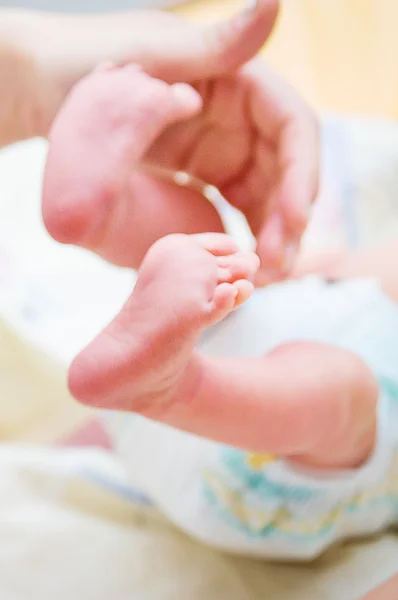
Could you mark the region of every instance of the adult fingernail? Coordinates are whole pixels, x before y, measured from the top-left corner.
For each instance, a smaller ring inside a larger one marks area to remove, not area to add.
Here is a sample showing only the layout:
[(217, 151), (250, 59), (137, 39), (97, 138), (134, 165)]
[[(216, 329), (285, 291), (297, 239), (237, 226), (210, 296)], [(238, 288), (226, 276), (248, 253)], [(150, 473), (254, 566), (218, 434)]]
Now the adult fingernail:
[(273, 253), (277, 253), (281, 250), (283, 242), (283, 228), (281, 220), (279, 216), (274, 216), (270, 222), (268, 229), (268, 237), (267, 246)]
[(251, 12), (256, 11), (256, 10), (258, 6), (258, 0), (247, 0), (246, 4), (245, 5), (245, 11), (247, 12)]
[(285, 247), (283, 252), (282, 267), (283, 273), (288, 274), (292, 269), (297, 255), (298, 249), (297, 244), (291, 243)]
[(202, 99), (198, 92), (188, 84), (178, 83), (171, 86), (174, 97), (178, 102), (181, 105), (188, 108), (193, 111), (198, 111), (202, 106)]
[(255, 252), (251, 253), (251, 259), (254, 271), (257, 272), (260, 270), (261, 266), (261, 262), (259, 257)]
[(254, 19), (258, 11), (259, 0), (248, 0), (245, 4), (243, 8), (237, 16), (233, 19), (239, 26), (244, 27), (250, 22)]
[(307, 204), (302, 208), (301, 213), (303, 224), (303, 225), (304, 230), (308, 225), (312, 218), (314, 211), (314, 205), (312, 204)]

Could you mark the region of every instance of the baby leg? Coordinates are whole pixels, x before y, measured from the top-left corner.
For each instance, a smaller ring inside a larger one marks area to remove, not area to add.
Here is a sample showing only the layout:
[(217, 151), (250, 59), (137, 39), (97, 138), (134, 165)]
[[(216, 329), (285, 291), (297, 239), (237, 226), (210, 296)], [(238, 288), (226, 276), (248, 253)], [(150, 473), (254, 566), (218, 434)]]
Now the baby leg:
[(258, 267), (258, 259), (250, 253), (239, 253), (228, 236), (208, 234), (200, 236), (169, 236), (159, 241), (151, 248), (142, 265), (134, 292), (121, 312), (102, 334), (74, 361), (70, 373), (70, 386), (73, 394), (85, 403), (115, 409), (133, 411), (183, 430), (255, 452), (268, 452), (321, 467), (354, 467), (367, 458), (375, 440), (377, 387), (370, 372), (362, 361), (350, 352), (322, 344), (303, 342), (285, 345), (260, 358), (209, 358), (201, 355), (193, 349), (203, 330), (226, 316), (235, 306), (245, 300), (252, 291), (251, 281)]
[(97, 70), (75, 86), (61, 110), (50, 132), (50, 148), (45, 172), (43, 192), (43, 217), (50, 234), (60, 242), (77, 244), (96, 251), (112, 262), (134, 268), (138, 267), (150, 246), (158, 239), (167, 234), (180, 232), (197, 233), (208, 230), (222, 231), (220, 219), (212, 205), (195, 192), (180, 188), (167, 182), (150, 178), (140, 167), (141, 161), (155, 139), (172, 123), (186, 119), (196, 114), (201, 109), (201, 98), (190, 86), (183, 84), (170, 85), (148, 76), (135, 65), (120, 68), (105, 67)]

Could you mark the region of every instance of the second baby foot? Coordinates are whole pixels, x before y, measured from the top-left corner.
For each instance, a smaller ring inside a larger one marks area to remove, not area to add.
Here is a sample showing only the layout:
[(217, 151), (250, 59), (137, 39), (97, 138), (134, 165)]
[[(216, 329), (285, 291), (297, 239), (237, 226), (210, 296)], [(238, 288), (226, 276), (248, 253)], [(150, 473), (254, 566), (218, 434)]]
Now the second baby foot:
[(100, 335), (76, 358), (70, 369), (69, 381), (71, 390), (75, 397), (86, 403), (99, 406), (113, 406), (118, 409), (140, 411), (150, 417), (152, 409), (158, 411), (160, 404), (173, 400), (178, 396), (188, 396), (194, 386), (197, 372), (194, 347), (203, 330), (219, 321), (250, 297), (254, 288), (252, 282), (259, 267), (259, 260), (256, 254), (249, 252), (240, 252), (231, 238), (222, 234), (202, 234), (198, 235), (171, 235), (160, 240), (152, 246), (142, 264), (134, 291), (120, 313)]

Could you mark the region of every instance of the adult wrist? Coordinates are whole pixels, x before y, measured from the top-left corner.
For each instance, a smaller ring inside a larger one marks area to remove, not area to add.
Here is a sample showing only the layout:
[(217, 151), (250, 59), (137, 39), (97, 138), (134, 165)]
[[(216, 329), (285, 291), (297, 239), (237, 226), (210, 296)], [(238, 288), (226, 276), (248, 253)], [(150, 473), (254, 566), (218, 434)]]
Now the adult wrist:
[(61, 101), (61, 92), (52, 78), (43, 58), (43, 48), (46, 44), (46, 36), (45, 19), (42, 14), (21, 10), (9, 10), (5, 9), (0, 12), (0, 83), (2, 94), (2, 101), (0, 107), (0, 141), (1, 145), (33, 137), (46, 135)]

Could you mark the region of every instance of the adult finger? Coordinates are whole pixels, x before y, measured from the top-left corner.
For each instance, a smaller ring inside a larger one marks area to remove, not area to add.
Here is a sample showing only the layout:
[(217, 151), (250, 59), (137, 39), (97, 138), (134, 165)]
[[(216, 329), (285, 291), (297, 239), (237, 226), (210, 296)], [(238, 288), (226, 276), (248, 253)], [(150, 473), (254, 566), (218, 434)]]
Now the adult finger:
[(272, 193), (272, 207), (269, 206), (269, 198), (264, 198), (264, 210), (268, 212), (272, 210), (273, 218), (267, 221), (257, 234), (259, 255), (263, 262), (262, 272), (267, 282), (270, 276), (264, 271), (273, 267), (276, 270), (286, 267), (286, 263), (292, 260), (295, 251), (298, 247), (300, 238), (307, 224), (312, 204), (316, 197), (318, 190), (319, 162), (320, 157), (318, 125), (315, 115), (293, 89), (285, 82), (265, 67), (263, 63), (256, 60), (245, 69), (245, 74), (250, 86), (250, 107), (253, 120), (260, 134), (270, 143), (274, 145), (277, 158), (275, 184)]
[(248, 61), (259, 51), (267, 39), (274, 26), (278, 11), (279, 4), (278, 0), (252, 0), (245, 5), (244, 9), (231, 19), (211, 24), (202, 24), (192, 23), (175, 15), (163, 13), (154, 18), (154, 13), (146, 13), (141, 16), (142, 23), (133, 51), (133, 55), (127, 58), (140, 63), (151, 74), (169, 81), (190, 81), (211, 77), (234, 70)]

